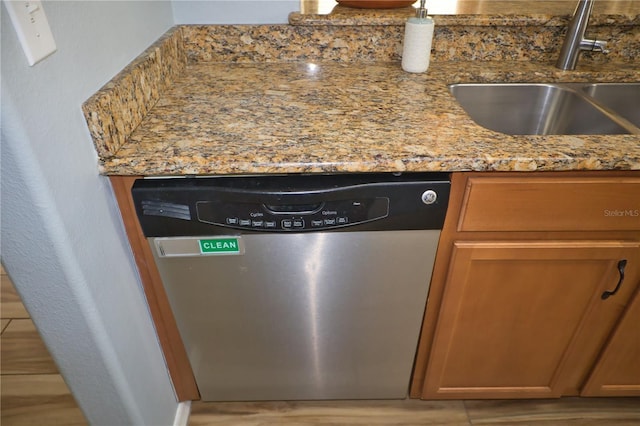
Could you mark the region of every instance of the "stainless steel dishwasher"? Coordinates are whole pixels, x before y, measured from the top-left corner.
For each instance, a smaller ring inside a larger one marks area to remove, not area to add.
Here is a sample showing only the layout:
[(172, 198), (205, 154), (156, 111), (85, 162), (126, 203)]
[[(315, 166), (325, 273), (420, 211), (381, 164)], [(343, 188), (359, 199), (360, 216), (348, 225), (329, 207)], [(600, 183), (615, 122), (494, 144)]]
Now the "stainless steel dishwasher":
[(449, 197), (449, 182), (447, 174), (416, 173), (397, 174), (291, 175), (157, 179), (137, 179), (132, 192), (141, 226), (150, 244), (196, 378), (203, 401), (254, 400), (389, 399), (406, 397), (425, 306), (436, 249)]

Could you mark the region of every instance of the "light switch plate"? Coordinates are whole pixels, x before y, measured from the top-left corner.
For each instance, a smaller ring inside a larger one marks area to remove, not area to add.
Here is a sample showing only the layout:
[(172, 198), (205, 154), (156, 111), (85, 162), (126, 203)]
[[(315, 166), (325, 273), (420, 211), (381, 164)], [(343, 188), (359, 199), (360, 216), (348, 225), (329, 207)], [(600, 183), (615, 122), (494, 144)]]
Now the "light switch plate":
[(32, 66), (56, 51), (56, 45), (45, 14), (42, 4), (40, 0), (3, 0), (17, 34), (30, 66)]

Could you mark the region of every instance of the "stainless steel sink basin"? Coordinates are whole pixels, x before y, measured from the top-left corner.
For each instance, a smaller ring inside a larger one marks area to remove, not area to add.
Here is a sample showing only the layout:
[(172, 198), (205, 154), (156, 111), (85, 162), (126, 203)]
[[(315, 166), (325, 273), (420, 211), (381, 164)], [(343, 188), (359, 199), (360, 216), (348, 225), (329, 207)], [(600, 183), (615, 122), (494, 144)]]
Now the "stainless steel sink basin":
[[(593, 84), (455, 84), (448, 87), (462, 107), (476, 123), (489, 129), (508, 134), (519, 135), (561, 135), (584, 134), (617, 134), (640, 133), (638, 126), (633, 124), (634, 115), (625, 117), (618, 112), (619, 109), (639, 109), (640, 97), (627, 94), (624, 89), (628, 85), (616, 84), (622, 87), (613, 89), (613, 85)], [(630, 84), (634, 90), (640, 90), (640, 85)], [(604, 99), (600, 105), (597, 97)]]
[(632, 123), (636, 126), (640, 127), (640, 83), (599, 83), (597, 84), (591, 84), (583, 85), (582, 90), (588, 95), (604, 106), (614, 111)]

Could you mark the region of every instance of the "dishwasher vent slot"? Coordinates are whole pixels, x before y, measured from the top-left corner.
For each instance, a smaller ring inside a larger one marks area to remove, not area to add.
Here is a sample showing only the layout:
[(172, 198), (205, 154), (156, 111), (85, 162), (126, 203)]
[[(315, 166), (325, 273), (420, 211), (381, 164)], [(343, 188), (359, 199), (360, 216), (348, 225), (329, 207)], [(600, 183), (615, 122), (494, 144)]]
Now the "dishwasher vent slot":
[(152, 216), (168, 217), (185, 220), (191, 220), (191, 213), (188, 205), (184, 205), (164, 202), (159, 201), (143, 200), (141, 203), (143, 215)]

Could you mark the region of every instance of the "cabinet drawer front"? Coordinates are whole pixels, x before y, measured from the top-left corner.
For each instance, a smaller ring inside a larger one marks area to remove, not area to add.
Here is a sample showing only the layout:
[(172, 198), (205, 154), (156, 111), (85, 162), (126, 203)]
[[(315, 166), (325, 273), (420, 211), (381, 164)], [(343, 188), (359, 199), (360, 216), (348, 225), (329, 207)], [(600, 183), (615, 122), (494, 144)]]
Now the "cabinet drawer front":
[(458, 226), (458, 231), (611, 231), (640, 230), (640, 177), (600, 178), (572, 178), (490, 177), (470, 177), (467, 185), (464, 205)]

